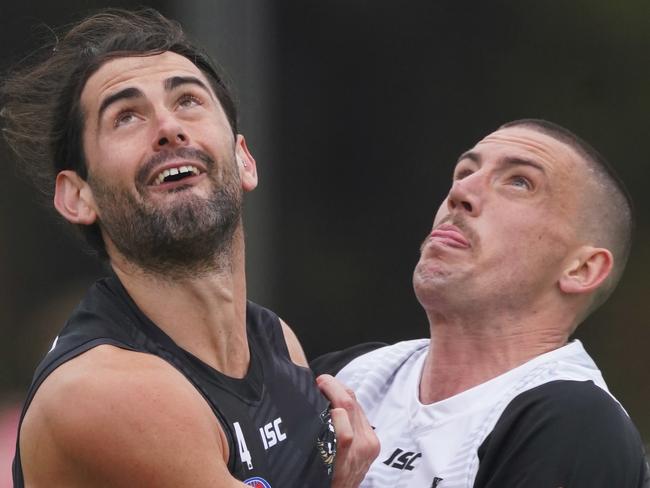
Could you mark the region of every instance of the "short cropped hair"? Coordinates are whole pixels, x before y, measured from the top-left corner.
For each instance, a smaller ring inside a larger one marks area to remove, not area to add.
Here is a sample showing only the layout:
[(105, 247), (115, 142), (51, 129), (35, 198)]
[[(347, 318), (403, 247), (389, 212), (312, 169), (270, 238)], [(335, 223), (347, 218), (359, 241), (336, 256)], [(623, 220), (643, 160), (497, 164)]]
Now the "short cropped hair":
[(569, 130), (557, 124), (541, 119), (521, 119), (504, 124), (499, 128), (524, 127), (545, 134), (569, 146), (584, 160), (593, 178), (592, 193), (589, 198), (593, 205), (588, 205), (584, 212), (581, 231), (589, 238), (594, 240), (594, 245), (609, 249), (614, 258), (614, 265), (611, 274), (595, 295), (590, 306), (586, 312), (586, 316), (607, 300), (619, 282), (630, 254), (635, 224), (633, 203), (629, 192), (612, 165), (595, 149), (591, 145)]
[[(132, 56), (148, 56), (170, 51), (186, 57), (204, 73), (222, 106), (234, 134), (237, 134), (237, 112), (234, 99), (226, 83), (207, 54), (189, 40), (178, 23), (168, 19), (152, 8), (133, 11), (117, 9), (106, 9), (73, 25), (61, 37), (32, 56), (37, 59), (17, 67), (4, 79), (0, 91), (1, 112), (4, 138), (22, 162), (21, 168), (46, 197), (53, 196), (55, 176), (62, 170), (73, 170), (86, 180), (88, 172), (83, 145), (84, 121), (80, 98), (87, 80), (106, 62), (116, 58)], [(79, 227), (90, 246), (105, 257), (104, 245), (98, 225)]]

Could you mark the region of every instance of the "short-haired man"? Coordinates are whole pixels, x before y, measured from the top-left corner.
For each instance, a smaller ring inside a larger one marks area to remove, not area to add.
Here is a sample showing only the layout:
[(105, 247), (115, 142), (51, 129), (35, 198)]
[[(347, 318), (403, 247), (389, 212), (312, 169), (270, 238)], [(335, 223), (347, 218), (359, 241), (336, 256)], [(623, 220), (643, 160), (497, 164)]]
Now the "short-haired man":
[[(337, 377), (354, 390), (381, 442), (381, 452), (361, 486), (367, 487), (512, 488), (586, 488), (601, 487), (638, 488), (648, 485), (648, 470), (640, 437), (625, 411), (607, 389), (600, 372), (579, 341), (568, 342), (579, 323), (608, 297), (622, 274), (629, 252), (633, 222), (628, 195), (605, 161), (592, 148), (565, 129), (545, 121), (527, 119), (506, 124), (461, 155), (453, 173), (453, 185), (435, 217), (432, 230), (423, 243), (413, 279), (415, 293), (428, 318), (431, 338), (400, 343), (361, 355), (342, 368)], [(334, 371), (346, 355), (333, 353), (314, 362), (316, 369)]]
[(337, 431), (339, 453), (332, 476), (336, 444), (325, 398), (319, 393), (296, 337), (273, 313), (246, 300), (241, 195), (257, 185), (256, 164), (238, 130), (234, 102), (208, 57), (187, 40), (179, 26), (151, 10), (136, 12), (110, 10), (91, 17), (74, 26), (41, 62), (13, 73), (2, 87), (6, 139), (33, 173), (54, 188), (54, 206), (67, 221), (77, 224), (97, 251), (107, 257), (114, 274), (90, 288), (36, 372), (23, 413), (14, 467), (15, 487), (236, 487), (357, 486), (379, 445), (353, 398), (332, 378), (319, 379), (319, 385), (332, 403), (331, 418)]

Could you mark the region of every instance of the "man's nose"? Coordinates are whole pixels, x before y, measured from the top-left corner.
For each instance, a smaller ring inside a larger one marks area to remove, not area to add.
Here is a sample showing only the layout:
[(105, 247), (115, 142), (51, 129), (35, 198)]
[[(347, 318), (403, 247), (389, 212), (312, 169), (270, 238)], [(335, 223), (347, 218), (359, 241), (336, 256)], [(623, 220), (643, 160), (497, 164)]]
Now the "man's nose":
[(158, 129), (154, 141), (154, 149), (159, 150), (178, 147), (188, 145), (189, 141), (189, 138), (187, 133), (180, 122), (174, 118), (172, 114), (163, 114), (158, 117)]
[(455, 180), (448, 195), (447, 204), (450, 212), (464, 213), (474, 217), (480, 214), (482, 206), (483, 183), (481, 175), (474, 173), (461, 179)]

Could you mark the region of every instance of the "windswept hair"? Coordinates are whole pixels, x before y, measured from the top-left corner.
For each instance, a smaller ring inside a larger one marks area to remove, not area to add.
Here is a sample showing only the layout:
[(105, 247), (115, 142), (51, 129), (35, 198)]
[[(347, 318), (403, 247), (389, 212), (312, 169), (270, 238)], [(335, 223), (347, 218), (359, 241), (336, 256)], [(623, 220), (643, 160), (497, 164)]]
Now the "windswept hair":
[[(84, 116), (80, 102), (81, 93), (88, 79), (106, 62), (115, 58), (129, 56), (148, 56), (170, 51), (185, 57), (195, 64), (207, 77), (228, 118), (233, 133), (237, 134), (237, 114), (234, 100), (224, 80), (207, 54), (189, 40), (178, 23), (168, 19), (152, 8), (134, 11), (108, 8), (73, 25), (58, 39), (35, 54), (7, 75), (0, 87), (0, 112), (3, 136), (20, 160), (22, 170), (49, 199), (53, 195), (55, 177), (61, 170), (72, 170), (87, 179), (87, 167), (83, 145)], [(85, 238), (93, 248), (103, 254), (104, 248), (98, 226), (80, 226)]]

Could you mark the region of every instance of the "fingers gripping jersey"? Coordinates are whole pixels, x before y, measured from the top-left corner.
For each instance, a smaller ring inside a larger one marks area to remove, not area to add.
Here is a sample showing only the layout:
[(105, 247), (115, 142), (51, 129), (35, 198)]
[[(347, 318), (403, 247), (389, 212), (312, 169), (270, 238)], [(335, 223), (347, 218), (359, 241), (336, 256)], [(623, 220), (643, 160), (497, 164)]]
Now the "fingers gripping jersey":
[[(251, 356), (249, 370), (243, 379), (231, 378), (220, 373), (177, 345), (139, 310), (115, 276), (99, 281), (92, 287), (66, 324), (50, 351), (38, 367), (28, 394), (21, 420), (39, 386), (58, 366), (92, 348), (104, 344), (159, 356), (181, 372), (209, 403), (228, 440), (230, 457), (228, 467), (233, 476), (249, 486), (260, 488), (330, 487), (333, 460), (325, 447), (331, 447), (331, 425), (326, 414), (327, 402), (317, 389), (311, 370), (295, 365), (290, 359), (280, 322), (275, 314), (251, 302), (247, 304), (247, 332)], [(18, 442), (13, 470), (15, 488), (24, 487)]]

